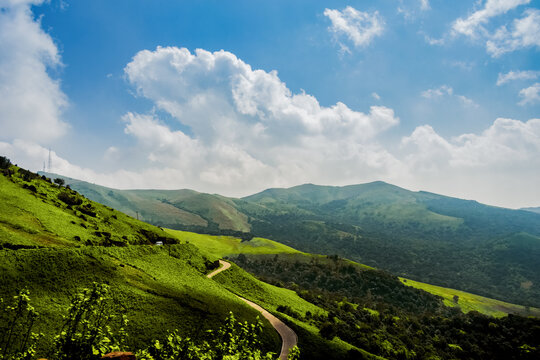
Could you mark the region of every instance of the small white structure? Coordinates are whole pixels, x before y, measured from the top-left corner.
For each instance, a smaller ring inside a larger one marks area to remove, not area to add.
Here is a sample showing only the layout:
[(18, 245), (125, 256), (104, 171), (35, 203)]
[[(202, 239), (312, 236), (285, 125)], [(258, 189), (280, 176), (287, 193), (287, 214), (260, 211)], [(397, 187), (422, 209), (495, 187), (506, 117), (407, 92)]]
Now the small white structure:
[(158, 246), (163, 246), (163, 241), (156, 241), (155, 245)]

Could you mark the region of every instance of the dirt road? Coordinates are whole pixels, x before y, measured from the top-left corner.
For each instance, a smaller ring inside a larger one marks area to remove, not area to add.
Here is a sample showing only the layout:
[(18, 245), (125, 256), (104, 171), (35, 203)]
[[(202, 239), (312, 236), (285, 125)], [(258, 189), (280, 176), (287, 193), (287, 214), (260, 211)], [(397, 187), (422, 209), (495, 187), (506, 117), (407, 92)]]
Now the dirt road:
[[(282, 340), (282, 344), (281, 351), (279, 358), (281, 360), (286, 360), (290, 350), (297, 344), (297, 336), (293, 330), (276, 317), (260, 306), (259, 305), (239, 296), (236, 296), (258, 311), (267, 319), (279, 334)], [(228, 269), (232, 265), (224, 260), (219, 260), (221, 267), (208, 274), (207, 277), (211, 278), (219, 273)]]

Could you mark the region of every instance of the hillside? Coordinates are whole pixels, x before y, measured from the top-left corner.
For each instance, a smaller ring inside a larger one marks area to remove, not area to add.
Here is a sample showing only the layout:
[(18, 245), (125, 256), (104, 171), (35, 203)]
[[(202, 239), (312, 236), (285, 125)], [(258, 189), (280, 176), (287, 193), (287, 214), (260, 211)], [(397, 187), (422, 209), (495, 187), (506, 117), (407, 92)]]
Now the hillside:
[(67, 178), (68, 183), (89, 198), (134, 215), (138, 212), (140, 217), (151, 223), (176, 229), (227, 235), (249, 232), (246, 237), (256, 236), (273, 239), (302, 251), (326, 254), (337, 254), (365, 264), (387, 270), (401, 276), (419, 281), (462, 290), (497, 299), (532, 306), (540, 306), (540, 215), (529, 211), (507, 209), (484, 205), (475, 201), (458, 199), (426, 192), (413, 192), (382, 182), (337, 187), (307, 184), (285, 189), (271, 189), (240, 199), (231, 199), (216, 195), (202, 194), (187, 190), (113, 190)]
[(108, 206), (144, 221), (159, 226), (176, 229), (209, 229), (213, 230), (230, 229), (237, 231), (248, 232), (250, 228), (247, 220), (247, 216), (237, 210), (234, 203), (230, 199), (221, 196), (201, 193), (191, 190), (117, 190), (54, 174), (43, 172), (39, 173), (51, 178), (61, 178), (73, 189), (95, 201)]
[(536, 213), (539, 213), (540, 215), (540, 207), (530, 207), (526, 208), (522, 208), (521, 210), (528, 211)]
[[(237, 267), (224, 277), (229, 280), (226, 285), (205, 276), (214, 268), (217, 257), (210, 251), (202, 251), (188, 241), (195, 235), (177, 237), (173, 233), (137, 220), (122, 213), (90, 200), (64, 186), (55, 184), (50, 179), (11, 165), (0, 173), (0, 276), (1, 282), (0, 299), (4, 299), (0, 308), (0, 334), (5, 334), (9, 312), (4, 312), (4, 306), (21, 290), (28, 288), (33, 307), (40, 314), (32, 331), (44, 334), (37, 349), (37, 354), (50, 356), (55, 335), (60, 333), (70, 303), (83, 288), (92, 289), (96, 284), (108, 284), (112, 298), (111, 309), (116, 308), (129, 319), (125, 330), (128, 335), (127, 349), (145, 349), (157, 339), (167, 343), (168, 332), (177, 329), (179, 334), (198, 343), (206, 340), (221, 327), (231, 310), (238, 320), (254, 323), (259, 313), (237, 297), (235, 293), (254, 301), (264, 300), (261, 304), (288, 323), (292, 320), (278, 310), (279, 306), (287, 305), (303, 318), (306, 312), (314, 314), (326, 314), (324, 310), (302, 299), (293, 291), (266, 284), (254, 278)], [(354, 347), (342, 341), (331, 341), (321, 337), (317, 330), (301, 319), (294, 322), (305, 329), (299, 337), (300, 347), (310, 344), (302, 353), (304, 359), (344, 359)], [(268, 322), (263, 321), (262, 351), (279, 352), (280, 344), (278, 335)], [(165, 246), (152, 245), (157, 241), (164, 241)], [(376, 358), (364, 351), (366, 358)], [(240, 283), (243, 290), (235, 290)], [(1, 349), (6, 338), (2, 338)]]
[(457, 199), (424, 192), (413, 192), (382, 182), (368, 184), (339, 187), (304, 185), (287, 189), (270, 189), (237, 201), (238, 207), (250, 215), (252, 232), (259, 236), (271, 238), (303, 251), (340, 255), (365, 264), (388, 270), (401, 276), (425, 282), (459, 289), (512, 302), (540, 306), (540, 215), (529, 212), (486, 206), (473, 201)]
[[(400, 279), (385, 272), (333, 256), (325, 256), (303, 253), (266, 239), (256, 239), (245, 241), (224, 236), (199, 235), (189, 240), (203, 251), (208, 249), (220, 256), (229, 256), (238, 264), (265, 281), (293, 290), (303, 298), (326, 310), (326, 314), (313, 315), (307, 311), (302, 315), (297, 313), (293, 304), (280, 306), (276, 310), (286, 314), (291, 326), (299, 334), (313, 327), (317, 328), (322, 336), (333, 341), (343, 341), (389, 359), (426, 359), (430, 358), (451, 359), (457, 358), (472, 359), (482, 358), (497, 359), (533, 359), (540, 354), (538, 340), (540, 320), (531, 318), (540, 315), (540, 309), (518, 306), (451, 289), (442, 288), (405, 279)], [(260, 288), (254, 289), (233, 276), (233, 272), (219, 274), (217, 280), (239, 294), (248, 293), (263, 304), (272, 296)], [(505, 316), (509, 313), (519, 313), (529, 317)], [(350, 358), (363, 358), (361, 350)], [(434, 296), (416, 289), (422, 289), (440, 296)], [(191, 233), (182, 233), (188, 238)], [(482, 315), (478, 312), (496, 317)]]

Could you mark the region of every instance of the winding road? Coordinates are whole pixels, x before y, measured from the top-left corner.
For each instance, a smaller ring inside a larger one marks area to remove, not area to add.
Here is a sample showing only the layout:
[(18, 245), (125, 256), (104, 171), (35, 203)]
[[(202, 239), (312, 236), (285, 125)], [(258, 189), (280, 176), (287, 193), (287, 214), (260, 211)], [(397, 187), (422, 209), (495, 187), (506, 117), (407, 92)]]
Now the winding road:
[[(250, 306), (260, 312), (264, 318), (268, 320), (274, 328), (279, 334), (282, 340), (282, 344), (281, 351), (279, 358), (281, 360), (286, 360), (289, 353), (292, 348), (297, 345), (297, 337), (296, 333), (279, 319), (257, 304), (250, 301), (237, 295), (236, 296), (240, 299), (245, 302)], [(224, 260), (219, 260), (221, 267), (208, 274), (207, 277), (211, 278), (223, 271), (227, 270), (232, 265)]]

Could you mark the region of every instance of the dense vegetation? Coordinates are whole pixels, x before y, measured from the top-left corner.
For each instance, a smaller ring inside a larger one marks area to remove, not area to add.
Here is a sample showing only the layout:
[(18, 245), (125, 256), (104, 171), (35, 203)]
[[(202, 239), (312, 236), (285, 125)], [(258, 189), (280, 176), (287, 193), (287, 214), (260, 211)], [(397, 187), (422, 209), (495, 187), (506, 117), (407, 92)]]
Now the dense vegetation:
[(69, 184), (91, 198), (135, 216), (136, 212), (144, 219), (156, 225), (211, 234), (237, 236), (247, 240), (254, 236), (274, 239), (303, 251), (327, 254), (338, 254), (359, 262), (387, 270), (398, 275), (420, 281), (463, 290), (498, 299), (530, 306), (540, 306), (540, 215), (529, 211), (504, 209), (424, 192), (413, 192), (380, 182), (342, 187), (303, 185), (287, 189), (270, 189), (242, 199), (230, 199), (216, 195), (202, 194), (189, 190), (168, 191), (154, 190), (120, 191), (101, 187), (67, 178)]
[[(279, 310), (298, 318), (304, 318), (318, 328), (321, 335), (329, 339), (336, 337), (356, 346), (389, 359), (537, 359), (540, 355), (540, 320), (511, 315), (501, 318), (494, 318), (472, 311), (465, 315), (457, 308), (444, 307), (441, 300), (419, 290), (403, 286), (396, 277), (374, 270), (362, 269), (336, 257), (331, 257), (329, 261), (290, 261), (288, 257), (251, 255), (236, 257), (238, 264), (259, 276), (263, 280), (293, 289), (302, 297), (326, 310), (328, 314), (297, 314), (285, 305)], [(459, 297), (453, 301), (459, 303)]]

